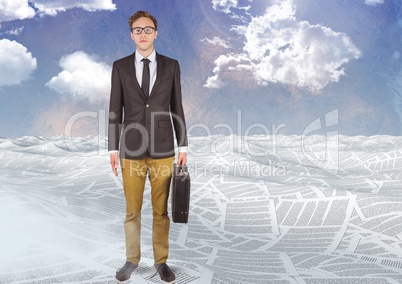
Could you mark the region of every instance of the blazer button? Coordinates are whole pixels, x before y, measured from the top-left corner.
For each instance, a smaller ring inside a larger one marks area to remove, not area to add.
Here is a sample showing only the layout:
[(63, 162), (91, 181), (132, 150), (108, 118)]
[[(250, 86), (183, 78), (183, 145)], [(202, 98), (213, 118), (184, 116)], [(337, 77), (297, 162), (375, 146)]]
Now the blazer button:
[(147, 109), (149, 106), (149, 104), (146, 104)]

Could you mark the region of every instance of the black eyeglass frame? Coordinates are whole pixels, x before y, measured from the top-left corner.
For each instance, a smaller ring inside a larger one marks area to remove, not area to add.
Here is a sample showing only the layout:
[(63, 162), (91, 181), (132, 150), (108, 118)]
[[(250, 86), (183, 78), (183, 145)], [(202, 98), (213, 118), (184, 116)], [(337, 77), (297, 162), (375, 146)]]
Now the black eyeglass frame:
[[(131, 30), (131, 32), (137, 35), (140, 35), (143, 31), (147, 34), (152, 34), (155, 30), (155, 28), (150, 26), (145, 26), (147, 27), (133, 27)], [(137, 33), (135, 32), (136, 28), (138, 31), (140, 28), (141, 32)], [(152, 29), (147, 31), (149, 31), (148, 33), (146, 30), (146, 29)]]

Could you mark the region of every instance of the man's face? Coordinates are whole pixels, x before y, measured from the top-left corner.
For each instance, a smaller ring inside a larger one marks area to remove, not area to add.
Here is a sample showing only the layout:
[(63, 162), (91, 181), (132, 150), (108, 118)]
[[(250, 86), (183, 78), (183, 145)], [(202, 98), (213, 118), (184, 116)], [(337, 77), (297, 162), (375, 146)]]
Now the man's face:
[[(153, 46), (155, 38), (156, 40), (157, 35), (157, 31), (153, 30), (152, 33), (148, 34), (143, 29), (140, 34), (135, 34), (134, 31), (131, 31), (131, 37), (135, 43), (136, 46), (138, 50), (143, 56), (148, 56), (153, 50)], [(152, 20), (146, 17), (142, 17), (132, 23), (132, 28), (141, 28), (150, 27), (155, 28), (154, 24)]]

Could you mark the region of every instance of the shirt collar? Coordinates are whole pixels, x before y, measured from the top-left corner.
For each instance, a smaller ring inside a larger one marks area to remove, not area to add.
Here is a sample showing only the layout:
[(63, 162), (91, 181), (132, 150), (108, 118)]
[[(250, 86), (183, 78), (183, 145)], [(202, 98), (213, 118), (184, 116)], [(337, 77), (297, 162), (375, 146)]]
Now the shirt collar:
[[(155, 49), (154, 49), (151, 54), (147, 57), (150, 61), (151, 62), (155, 62), (156, 60), (156, 53)], [(138, 52), (137, 53), (136, 51), (135, 56), (136, 54), (135, 59), (137, 63), (141, 63), (141, 61), (144, 57)]]

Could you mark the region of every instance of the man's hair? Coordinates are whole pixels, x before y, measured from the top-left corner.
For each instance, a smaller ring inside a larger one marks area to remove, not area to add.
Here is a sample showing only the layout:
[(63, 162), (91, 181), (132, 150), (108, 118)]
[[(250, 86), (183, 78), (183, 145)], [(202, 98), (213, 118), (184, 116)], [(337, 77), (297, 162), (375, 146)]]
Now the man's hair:
[(132, 28), (132, 26), (135, 21), (142, 17), (146, 17), (152, 20), (154, 24), (155, 28), (155, 31), (157, 31), (157, 22), (156, 18), (149, 13), (145, 11), (138, 11), (130, 17), (128, 22), (130, 27), (130, 31)]

